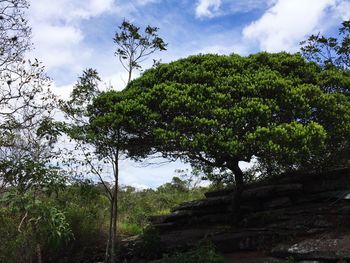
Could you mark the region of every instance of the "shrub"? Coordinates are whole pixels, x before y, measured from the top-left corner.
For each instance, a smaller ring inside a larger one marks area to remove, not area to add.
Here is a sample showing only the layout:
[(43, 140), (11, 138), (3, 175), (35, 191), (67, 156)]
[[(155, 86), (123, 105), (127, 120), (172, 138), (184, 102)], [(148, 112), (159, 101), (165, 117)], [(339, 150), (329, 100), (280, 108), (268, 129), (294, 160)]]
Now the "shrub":
[(160, 261), (163, 263), (223, 263), (224, 261), (223, 257), (216, 252), (215, 248), (211, 242), (205, 241), (200, 241), (195, 247), (190, 250), (186, 252), (177, 252), (170, 256), (167, 256)]

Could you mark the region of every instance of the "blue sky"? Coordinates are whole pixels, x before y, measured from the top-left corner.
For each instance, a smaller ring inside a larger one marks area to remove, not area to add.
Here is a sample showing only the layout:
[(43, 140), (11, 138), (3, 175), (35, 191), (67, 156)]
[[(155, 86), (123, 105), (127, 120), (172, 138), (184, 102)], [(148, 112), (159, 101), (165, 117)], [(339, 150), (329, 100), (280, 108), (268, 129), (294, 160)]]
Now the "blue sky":
[[(53, 79), (53, 89), (59, 95), (66, 98), (82, 70), (89, 67), (97, 69), (106, 84), (120, 91), (125, 86), (126, 74), (114, 54), (116, 48), (112, 39), (118, 26), (124, 18), (141, 27), (149, 25), (160, 27), (159, 34), (169, 45), (166, 52), (158, 53), (143, 64), (144, 68), (150, 67), (153, 58), (168, 62), (193, 54), (204, 53), (215, 53), (224, 54), (235, 53), (246, 55), (260, 51), (277, 52), (282, 50), (292, 52), (298, 51), (298, 43), (313, 33), (335, 33), (342, 20), (350, 19), (350, 0), (192, 0), (45, 0), (30, 0), (29, 21), (32, 27), (34, 48), (32, 55), (38, 58), (46, 67), (48, 74)], [(143, 186), (156, 186), (171, 179), (175, 169), (184, 166), (177, 163), (157, 168), (137, 168), (127, 162), (122, 168), (122, 183)]]

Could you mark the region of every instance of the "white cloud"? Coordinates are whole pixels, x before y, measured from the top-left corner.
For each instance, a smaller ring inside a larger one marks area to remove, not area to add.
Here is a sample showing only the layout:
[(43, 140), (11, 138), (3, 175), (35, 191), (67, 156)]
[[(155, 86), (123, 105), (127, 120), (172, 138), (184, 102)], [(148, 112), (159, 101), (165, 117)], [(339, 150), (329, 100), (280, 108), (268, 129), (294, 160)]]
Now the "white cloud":
[(221, 5), (221, 0), (200, 0), (197, 2), (196, 11), (196, 16), (199, 17), (212, 17), (218, 12)]
[(239, 13), (237, 12), (245, 13), (249, 12), (253, 10), (269, 7), (276, 3), (278, 1), (276, 0), (254, 0), (236, 1), (226, 0), (224, 3), (225, 7), (223, 9), (227, 10), (227, 12), (234, 13)]
[(45, 66), (49, 69), (62, 66), (76, 67), (78, 59), (81, 61), (90, 56), (90, 50), (87, 48), (81, 48), (81, 43), (84, 37), (81, 31), (77, 28), (73, 26), (57, 26), (49, 24), (39, 23), (33, 29), (33, 41), (35, 45), (34, 55), (44, 62)]
[[(299, 42), (303, 40), (312, 33), (316, 32), (323, 32), (335, 24), (339, 22), (341, 12), (345, 12), (343, 8), (349, 5), (348, 1), (344, 0), (294, 0), (278, 0), (275, 5), (268, 9), (261, 18), (244, 28), (243, 33), (245, 40), (257, 42), (260, 50), (265, 50), (271, 52), (275, 52), (285, 50), (293, 52), (299, 50)], [(338, 21), (329, 21), (333, 19)], [(346, 11), (348, 15), (350, 11)]]
[(88, 4), (86, 4), (82, 1), (84, 4), (80, 6), (75, 10), (71, 13), (73, 17), (78, 17), (86, 19), (92, 17), (100, 15), (106, 12), (110, 12), (113, 8), (113, 0), (90, 0)]
[(90, 0), (86, 1), (80, 0), (62, 0), (58, 1), (44, 0), (31, 0), (31, 4), (30, 9), (32, 14), (37, 16), (33, 19), (49, 22), (70, 22), (81, 19), (85, 19), (100, 15), (106, 12), (112, 12), (114, 9), (114, 0)]
[(68, 26), (62, 27), (53, 25), (45, 24), (39, 24), (37, 27), (37, 31), (43, 32), (41, 33), (43, 34), (37, 36), (36, 40), (41, 43), (44, 42), (51, 42), (56, 44), (54, 45), (69, 45), (74, 44), (72, 45), (79, 43), (83, 38), (83, 36), (80, 30), (72, 26)]
[[(149, 4), (158, 2), (161, 0), (135, 0), (129, 1), (123, 0), (119, 1), (111, 0), (61, 0), (57, 1), (47, 0), (29, 0), (31, 5), (29, 9), (29, 21), (32, 28), (33, 36), (32, 40), (35, 48), (30, 57), (36, 57), (45, 65), (49, 74), (54, 76), (56, 82), (60, 84), (66, 84), (72, 81), (84, 68), (89, 67), (97, 68), (102, 65), (106, 68), (106, 61), (111, 61), (110, 57), (115, 51), (110, 49), (112, 45), (112, 31), (109, 37), (106, 33), (112, 29), (112, 24), (106, 24), (107, 28), (101, 28), (101, 34), (94, 36), (97, 29), (84, 26), (86, 22), (91, 23), (92, 19), (99, 18), (103, 20), (105, 15), (117, 14), (116, 22), (126, 16), (132, 19), (132, 13), (140, 7)], [(105, 45), (104, 51), (107, 55), (101, 54), (99, 49), (104, 43), (106, 36), (110, 41), (110, 45)], [(120, 71), (117, 61), (113, 61), (117, 71)], [(118, 81), (118, 87), (122, 86)]]
[(261, 9), (269, 7), (274, 4), (278, 0), (244, 0), (246, 1), (240, 0), (233, 1), (231, 0), (198, 0), (196, 4), (196, 8), (195, 12), (197, 17), (200, 18), (208, 17), (209, 18), (226, 15), (230, 14), (241, 13), (248, 13), (253, 10)]
[(137, 4), (142, 6), (145, 5), (153, 3), (157, 3), (161, 1), (159, 0), (136, 0), (136, 2)]
[(340, 0), (336, 1), (338, 2), (335, 8), (335, 12), (333, 13), (337, 14), (337, 17), (338, 19), (341, 18), (341, 20), (345, 21), (350, 19), (350, 1), (345, 1)]
[(62, 83), (66, 82), (60, 72), (64, 72), (67, 76), (73, 74), (66, 74), (70, 72), (76, 74), (81, 71), (92, 58), (93, 49), (84, 42), (86, 33), (82, 31), (82, 23), (86, 20), (101, 15), (105, 13), (116, 12), (116, 8), (114, 5), (114, 0), (62, 0), (58, 1), (44, 0), (30, 0), (29, 17), (29, 21), (32, 28), (33, 36), (34, 50), (30, 56), (34, 56), (44, 63), (49, 73), (56, 75), (58, 71), (57, 77), (61, 78)]
[(74, 83), (62, 86), (56, 86), (53, 82), (51, 89), (56, 96), (58, 96), (59, 99), (68, 100), (71, 93), (73, 89)]

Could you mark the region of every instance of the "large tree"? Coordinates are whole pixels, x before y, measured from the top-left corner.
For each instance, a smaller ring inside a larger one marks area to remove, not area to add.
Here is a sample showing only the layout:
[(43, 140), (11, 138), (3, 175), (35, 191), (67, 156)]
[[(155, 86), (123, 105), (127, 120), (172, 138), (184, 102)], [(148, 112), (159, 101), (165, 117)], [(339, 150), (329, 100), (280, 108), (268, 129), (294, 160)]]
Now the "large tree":
[(244, 183), (244, 175), (239, 165), (240, 161), (250, 162), (254, 157), (261, 161), (272, 161), (282, 166), (285, 171), (294, 170), (304, 167), (318, 167), (338, 152), (328, 148), (338, 147), (344, 150), (343, 139), (350, 135), (350, 102), (349, 98), (337, 92), (327, 93), (321, 87), (331, 76), (322, 74), (324, 70), (315, 64), (306, 62), (300, 55), (260, 53), (246, 57), (235, 55), (226, 56), (212, 55), (199, 55), (190, 57), (146, 71), (141, 77), (131, 82), (127, 89), (134, 91), (154, 114), (152, 132), (154, 139), (152, 147), (163, 153), (165, 157), (180, 158), (204, 169), (231, 172), (239, 194)]

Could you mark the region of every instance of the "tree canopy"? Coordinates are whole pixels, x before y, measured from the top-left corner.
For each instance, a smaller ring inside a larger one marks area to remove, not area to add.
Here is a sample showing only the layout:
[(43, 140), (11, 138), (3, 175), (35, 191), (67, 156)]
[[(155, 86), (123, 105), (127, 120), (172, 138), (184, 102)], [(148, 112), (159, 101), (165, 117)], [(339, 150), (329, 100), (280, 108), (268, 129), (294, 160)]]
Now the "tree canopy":
[[(275, 54), (260, 53), (246, 57), (237, 56), (203, 55), (191, 56), (147, 71), (139, 78), (131, 82), (127, 89), (132, 91), (154, 114), (152, 122), (153, 147), (167, 157), (180, 158), (193, 164), (208, 170), (228, 171), (235, 176), (236, 183), (243, 183), (243, 174), (237, 162), (241, 161), (251, 161), (253, 157), (264, 162), (278, 163), (287, 171), (308, 167), (315, 168), (330, 160), (349, 159), (348, 140), (350, 133), (350, 98), (338, 92), (328, 92), (327, 89), (341, 72), (334, 70), (325, 74), (323, 69), (314, 63), (307, 62), (300, 54), (279, 53)], [(346, 86), (349, 80), (348, 76), (336, 85)]]

